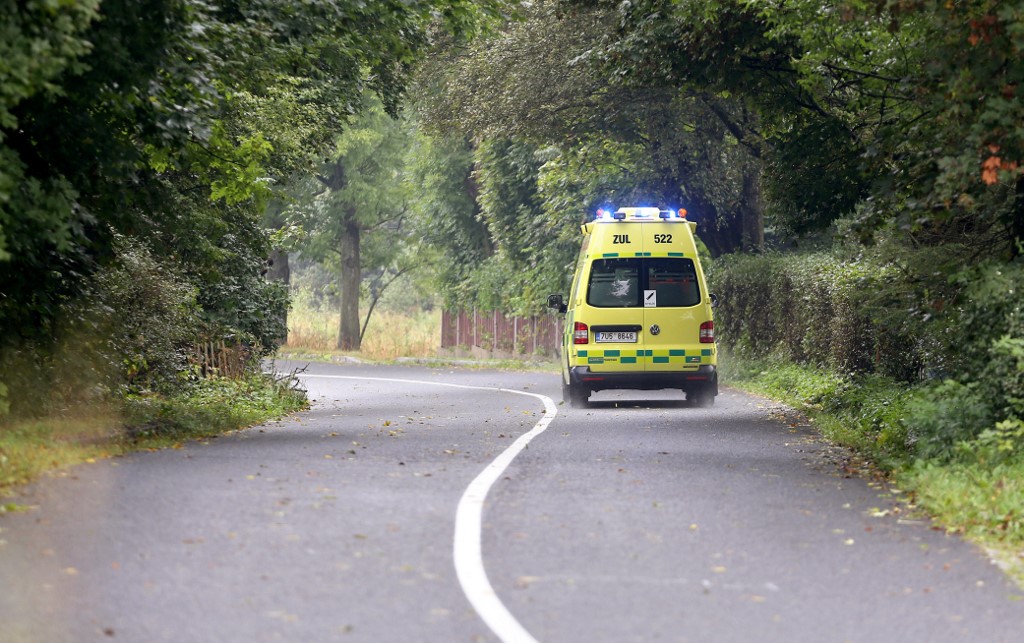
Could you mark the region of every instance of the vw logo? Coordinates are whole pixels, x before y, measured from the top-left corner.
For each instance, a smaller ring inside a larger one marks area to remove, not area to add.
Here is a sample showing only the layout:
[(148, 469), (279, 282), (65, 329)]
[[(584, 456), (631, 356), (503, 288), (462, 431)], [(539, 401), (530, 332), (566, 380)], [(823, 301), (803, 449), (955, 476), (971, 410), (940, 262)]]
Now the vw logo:
[(650, 331), (651, 335), (656, 335), (660, 334), (661, 330), (659, 326), (655, 324), (650, 327), (649, 331)]

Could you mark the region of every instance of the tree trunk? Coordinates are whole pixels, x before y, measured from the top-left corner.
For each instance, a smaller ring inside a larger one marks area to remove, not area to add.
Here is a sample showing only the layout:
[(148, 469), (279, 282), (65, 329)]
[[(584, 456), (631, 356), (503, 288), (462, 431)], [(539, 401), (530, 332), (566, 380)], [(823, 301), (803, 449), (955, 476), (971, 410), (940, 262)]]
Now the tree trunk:
[(290, 268), (288, 252), (280, 249), (275, 248), (271, 251), (268, 262), (268, 267), (266, 275), (267, 279), (271, 281), (284, 283), (286, 285), (290, 285)]
[(344, 214), (342, 221), (342, 234), (340, 250), (341, 258), (341, 291), (340, 324), (338, 346), (339, 350), (354, 351), (360, 350), (360, 324), (359, 305), (361, 274), (360, 239), (361, 231), (353, 208), (349, 208)]
[(716, 257), (734, 252), (739, 248), (741, 234), (736, 215), (720, 221), (717, 208), (698, 191), (693, 191), (688, 201), (680, 201), (688, 211), (688, 218), (698, 223), (696, 234), (706, 246), (712, 257)]
[[(269, 281), (283, 283), (290, 291), (290, 268), (288, 252), (280, 249), (275, 249), (271, 251), (268, 263), (268, 267), (266, 277)], [(287, 342), (288, 312), (287, 306), (283, 311), (282, 327), (285, 329), (285, 337), (277, 338), (282, 345)]]
[(758, 172), (748, 166), (743, 176), (742, 199), (740, 214), (742, 218), (742, 245), (745, 252), (760, 252), (764, 245), (764, 234), (763, 215)]

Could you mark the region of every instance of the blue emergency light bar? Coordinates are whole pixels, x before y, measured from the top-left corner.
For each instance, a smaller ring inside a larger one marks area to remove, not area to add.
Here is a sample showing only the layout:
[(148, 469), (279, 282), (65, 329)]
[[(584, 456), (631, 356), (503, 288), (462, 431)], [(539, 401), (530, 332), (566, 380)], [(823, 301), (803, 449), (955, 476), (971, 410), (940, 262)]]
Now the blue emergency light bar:
[(610, 208), (602, 207), (597, 210), (595, 220), (624, 220), (628, 218), (634, 220), (645, 220), (654, 219), (656, 214), (658, 218), (665, 220), (685, 219), (687, 214), (686, 210), (681, 208), (677, 210), (673, 209), (662, 209), (651, 207), (639, 207), (621, 208), (617, 210)]

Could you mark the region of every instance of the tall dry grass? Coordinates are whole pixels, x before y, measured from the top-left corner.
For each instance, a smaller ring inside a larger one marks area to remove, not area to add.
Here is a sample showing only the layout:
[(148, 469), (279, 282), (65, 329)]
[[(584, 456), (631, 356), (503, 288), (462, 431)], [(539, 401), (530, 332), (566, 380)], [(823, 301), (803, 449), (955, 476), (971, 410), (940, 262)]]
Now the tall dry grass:
[[(374, 311), (363, 339), (359, 355), (374, 360), (389, 360), (401, 357), (436, 357), (440, 343), (441, 311), (436, 309), (432, 311), (399, 312), (391, 311)], [(336, 351), (340, 319), (338, 312), (327, 312), (298, 306), (289, 313), (289, 335), (285, 348), (327, 352)]]

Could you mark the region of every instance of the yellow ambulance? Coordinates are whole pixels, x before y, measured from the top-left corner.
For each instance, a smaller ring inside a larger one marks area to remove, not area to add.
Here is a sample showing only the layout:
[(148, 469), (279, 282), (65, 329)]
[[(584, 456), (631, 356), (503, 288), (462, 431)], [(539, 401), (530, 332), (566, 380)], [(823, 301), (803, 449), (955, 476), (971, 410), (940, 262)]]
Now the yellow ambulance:
[(566, 314), (561, 350), (563, 399), (574, 407), (585, 407), (592, 392), (610, 389), (682, 389), (690, 406), (711, 407), (718, 392), (717, 358), (712, 311), (714, 297), (708, 291), (694, 241), (696, 223), (686, 220), (686, 210), (664, 210), (648, 206), (598, 210), (596, 218), (582, 225), (583, 240), (567, 302), (561, 293), (548, 296), (548, 306)]

